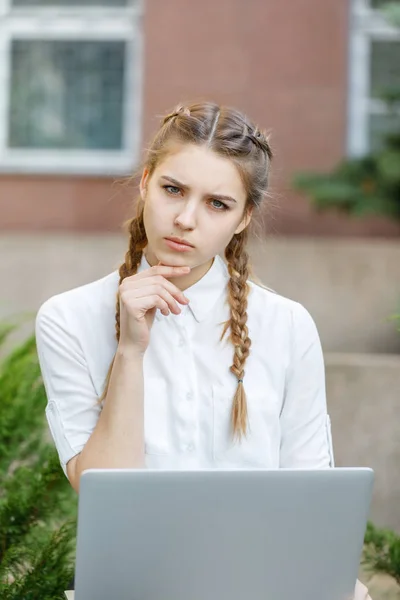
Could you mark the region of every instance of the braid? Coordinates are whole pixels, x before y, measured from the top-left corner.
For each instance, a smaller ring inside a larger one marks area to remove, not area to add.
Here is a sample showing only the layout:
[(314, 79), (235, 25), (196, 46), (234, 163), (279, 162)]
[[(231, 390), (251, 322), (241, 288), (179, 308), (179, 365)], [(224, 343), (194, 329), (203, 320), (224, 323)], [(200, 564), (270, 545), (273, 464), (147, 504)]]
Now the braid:
[(244, 372), (244, 366), (250, 352), (251, 341), (248, 336), (247, 317), (247, 300), (250, 288), (247, 283), (249, 276), (248, 254), (245, 249), (248, 236), (247, 228), (239, 234), (234, 236), (225, 251), (230, 277), (228, 288), (230, 311), (230, 319), (225, 325), (221, 338), (222, 340), (226, 332), (230, 327), (230, 339), (234, 346), (234, 354), (233, 363), (229, 370), (238, 378), (238, 385), (233, 402), (232, 413), (232, 423), (234, 436), (240, 438), (247, 433), (247, 405), (246, 396), (243, 384)]
[[(125, 262), (119, 267), (119, 286), (122, 282), (126, 278), (136, 274), (142, 258), (143, 250), (147, 243), (147, 238), (144, 226), (143, 215), (143, 207), (139, 205), (138, 215), (128, 222), (128, 230), (130, 235), (129, 246), (125, 256)], [(120, 336), (120, 295), (118, 289), (116, 301), (115, 329), (117, 342), (119, 342)], [(114, 357), (108, 371), (103, 392), (99, 400), (99, 403), (103, 402), (107, 394), (111, 374), (114, 363), (115, 357)]]

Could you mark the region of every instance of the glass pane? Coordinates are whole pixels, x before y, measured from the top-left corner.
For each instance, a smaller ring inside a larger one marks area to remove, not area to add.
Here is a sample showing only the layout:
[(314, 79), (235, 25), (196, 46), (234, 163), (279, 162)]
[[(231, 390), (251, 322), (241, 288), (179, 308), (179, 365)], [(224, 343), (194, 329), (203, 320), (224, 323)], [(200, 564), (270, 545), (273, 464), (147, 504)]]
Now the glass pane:
[(371, 97), (379, 97), (382, 91), (391, 87), (400, 87), (400, 41), (374, 41), (372, 45), (370, 74), (371, 78)]
[(369, 137), (370, 149), (373, 151), (382, 149), (384, 145), (384, 135), (398, 131), (400, 132), (400, 114), (388, 114), (386, 115), (370, 115)]
[(50, 6), (57, 7), (61, 6), (65, 7), (72, 6), (89, 6), (112, 7), (120, 7), (127, 6), (130, 2), (130, 0), (12, 0), (12, 5), (15, 7), (23, 7), (32, 6), (43, 7)]
[(125, 42), (111, 42), (14, 40), (12, 47), (12, 73), (9, 146), (15, 148), (59, 148), (82, 149), (120, 149), (122, 142), (123, 89), (125, 54)]

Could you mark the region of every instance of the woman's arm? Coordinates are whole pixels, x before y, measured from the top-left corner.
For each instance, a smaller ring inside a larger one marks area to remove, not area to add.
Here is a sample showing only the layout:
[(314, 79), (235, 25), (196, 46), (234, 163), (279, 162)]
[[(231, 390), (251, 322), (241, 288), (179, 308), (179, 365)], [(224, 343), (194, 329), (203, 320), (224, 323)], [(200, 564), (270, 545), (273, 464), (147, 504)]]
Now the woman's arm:
[(121, 333), (102, 411), (98, 399), (98, 395), (83, 347), (82, 332), (73, 317), (76, 311), (84, 319), (87, 309), (75, 296), (61, 294), (50, 299), (41, 306), (36, 319), (36, 340), (40, 364), (48, 401), (46, 413), (50, 429), (58, 451), (62, 467), (75, 491), (79, 490), (80, 475), (87, 468), (135, 468), (144, 466), (144, 402), (143, 359), (157, 307), (164, 314), (181, 312), (178, 304), (188, 304), (187, 300), (179, 288), (167, 279), (182, 276), (191, 270), (187, 267), (179, 268), (159, 265), (145, 270), (124, 280), (120, 287), (120, 325)]
[[(287, 377), (286, 391), (281, 416), (282, 439), (281, 443), (280, 464), (281, 468), (323, 468), (334, 465), (330, 431), (330, 422), (327, 413), (325, 378), (325, 370), (322, 349), (317, 329), (313, 320), (305, 308), (300, 305), (296, 305), (296, 310), (293, 315), (292, 328), (292, 358)], [(372, 600), (368, 593), (368, 589), (357, 579), (353, 600)]]
[(292, 316), (291, 359), (287, 372), (284, 400), (280, 418), (281, 428), (280, 468), (322, 468), (333, 466), (333, 455), (330, 437), (330, 422), (327, 412), (324, 359), (317, 329), (312, 318), (305, 308), (299, 304), (295, 304)]
[(102, 409), (79, 339), (60, 300), (55, 298), (43, 304), (36, 318), (36, 342), (42, 375), (48, 401), (46, 408), (48, 424), (60, 458), (61, 465), (73, 488), (78, 492), (80, 476), (83, 470), (94, 467), (103, 468), (111, 467), (140, 466), (143, 462), (143, 353), (122, 346), (118, 346), (110, 380), (109, 389)]
[(107, 396), (104, 403), (104, 407), (94, 430), (82, 451), (67, 464), (67, 473), (72, 486), (78, 493), (80, 476), (85, 469), (94, 468), (140, 468), (144, 466), (144, 424), (143, 355), (133, 350), (118, 348), (111, 374)]

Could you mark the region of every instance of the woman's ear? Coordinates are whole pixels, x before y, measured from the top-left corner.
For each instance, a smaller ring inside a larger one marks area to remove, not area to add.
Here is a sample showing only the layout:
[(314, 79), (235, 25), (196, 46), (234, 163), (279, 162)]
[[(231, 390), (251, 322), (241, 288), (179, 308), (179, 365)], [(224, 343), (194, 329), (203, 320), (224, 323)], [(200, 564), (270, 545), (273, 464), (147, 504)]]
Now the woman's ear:
[(235, 232), (236, 235), (240, 234), (246, 227), (250, 224), (253, 213), (253, 208), (252, 206), (247, 209), (246, 210), (243, 218), (241, 222)]
[(140, 191), (141, 198), (144, 202), (146, 196), (148, 179), (149, 175), (149, 171), (146, 167), (143, 171), (139, 187)]

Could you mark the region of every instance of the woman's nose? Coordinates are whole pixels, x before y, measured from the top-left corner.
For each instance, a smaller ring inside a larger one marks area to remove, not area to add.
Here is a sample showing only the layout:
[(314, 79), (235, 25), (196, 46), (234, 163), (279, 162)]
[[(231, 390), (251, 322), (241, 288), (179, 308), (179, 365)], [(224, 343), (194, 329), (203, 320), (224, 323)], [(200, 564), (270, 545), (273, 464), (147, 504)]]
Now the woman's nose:
[(197, 219), (196, 212), (196, 208), (187, 204), (184, 209), (179, 212), (175, 219), (175, 224), (181, 228), (187, 230), (192, 230), (195, 228)]

